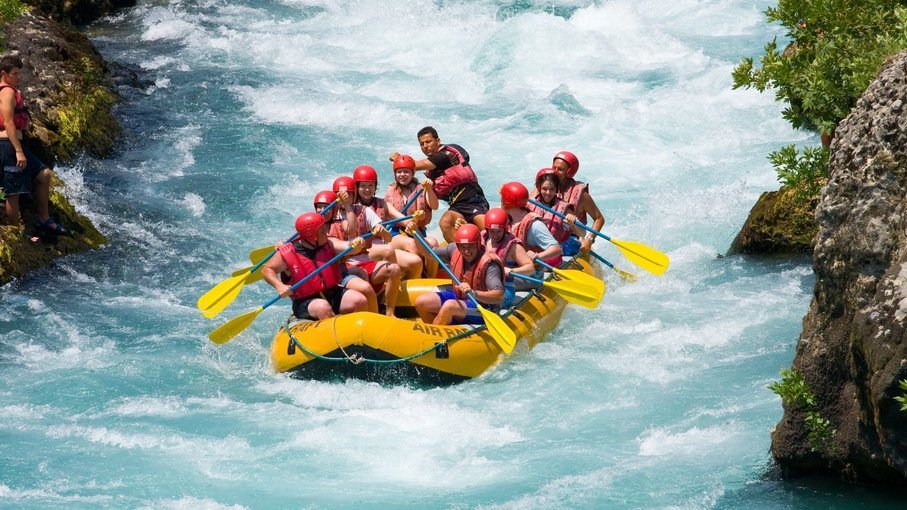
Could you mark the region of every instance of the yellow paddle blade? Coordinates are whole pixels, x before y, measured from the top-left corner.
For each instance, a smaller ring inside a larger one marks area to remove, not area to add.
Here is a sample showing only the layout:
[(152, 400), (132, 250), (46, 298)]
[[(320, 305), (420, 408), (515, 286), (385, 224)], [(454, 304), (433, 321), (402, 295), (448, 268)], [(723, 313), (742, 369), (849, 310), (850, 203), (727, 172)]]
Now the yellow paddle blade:
[(604, 294), (604, 286), (602, 286), (600, 291), (574, 281), (552, 281), (545, 281), (545, 286), (553, 290), (567, 301), (576, 304), (592, 309), (597, 308)]
[(231, 276), (238, 276), (243, 275), (245, 278), (245, 284), (249, 284), (257, 282), (263, 279), (263, 276), (261, 270), (258, 270), (254, 272), (250, 272), (253, 266), (250, 266), (234, 271)]
[(266, 246), (254, 249), (250, 252), (249, 257), (250, 261), (254, 264), (256, 264), (266, 257), (270, 255), (275, 251), (275, 247), (273, 246)]
[(579, 283), (597, 292), (604, 294), (605, 288), (605, 282), (590, 274), (577, 270), (568, 270), (555, 268), (554, 270), (555, 274), (565, 279)]
[(496, 313), (485, 308), (481, 305), (477, 303), (477, 307), (484, 319), (486, 327), (492, 337), (500, 348), (506, 353), (511, 353), (515, 346), (517, 340), (514, 332), (509, 328), (501, 317)]
[(221, 282), (199, 298), (197, 305), (207, 319), (215, 316), (228, 306), (240, 293), (245, 283), (246, 278), (246, 274), (233, 276)]
[(223, 325), (209, 333), (208, 337), (213, 343), (222, 344), (227, 342), (244, 330), (254, 321), (264, 308), (263, 306), (259, 306), (257, 309), (247, 312), (232, 319)]
[(638, 242), (616, 240), (612, 239), (611, 242), (617, 246), (626, 258), (638, 266), (653, 274), (658, 275), (663, 274), (667, 269), (670, 262), (667, 255), (659, 251)]

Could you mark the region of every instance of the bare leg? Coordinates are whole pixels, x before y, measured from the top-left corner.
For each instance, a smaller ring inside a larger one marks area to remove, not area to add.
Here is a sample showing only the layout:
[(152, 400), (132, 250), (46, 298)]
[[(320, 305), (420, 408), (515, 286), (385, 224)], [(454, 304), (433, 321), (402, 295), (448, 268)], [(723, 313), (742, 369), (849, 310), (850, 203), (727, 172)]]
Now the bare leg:
[(385, 314), (388, 316), (394, 316), (396, 302), (400, 287), (402, 271), (399, 265), (391, 263), (385, 263), (376, 269), (372, 276), (373, 281), (376, 285), (383, 282), (385, 286)]
[(432, 324), (441, 307), (441, 302), (439, 296), (435, 293), (427, 293), (417, 297), (414, 304), (421, 320), (426, 323)]
[(484, 224), (485, 214), (478, 214), (473, 217), (472, 222), (474, 224), (481, 230), (484, 230), (485, 226)]
[(438, 325), (447, 325), (452, 323), (453, 319), (463, 319), (466, 315), (466, 305), (463, 301), (451, 299), (445, 302), (440, 308), (438, 313), (433, 320), (433, 324)]
[(459, 219), (465, 221), (465, 218), (459, 213), (448, 209), (443, 215), (440, 220), (439, 223), (444, 239), (449, 243), (454, 242), (454, 236), (456, 229), (455, 222)]
[(328, 319), (334, 317), (334, 314), (328, 301), (323, 299), (317, 299), (308, 304), (308, 314), (318, 320)]
[(21, 225), (20, 219), (19, 202), (19, 195), (7, 195), (5, 203), (5, 209), (8, 221), (10, 225), (17, 226)]
[(340, 308), (340, 313), (345, 314), (362, 311), (366, 311), (369, 305), (367, 297), (361, 293), (353, 290), (347, 290), (341, 299)]
[(367, 302), (367, 306), (366, 310), (374, 313), (378, 313), (378, 303), (376, 293), (368, 281), (368, 277), (362, 269), (354, 267), (349, 267), (349, 273), (358, 277), (350, 279), (345, 285), (345, 288), (356, 291), (366, 297)]
[(404, 274), (404, 278), (409, 279), (419, 278), (421, 276), (423, 268), (423, 263), (421, 258), (417, 255), (408, 251), (400, 250), (396, 250), (396, 257), (399, 265)]
[(37, 175), (35, 179), (36, 186), (34, 190), (39, 223), (49, 219), (49, 190), (51, 179), (51, 171), (47, 168), (43, 168)]

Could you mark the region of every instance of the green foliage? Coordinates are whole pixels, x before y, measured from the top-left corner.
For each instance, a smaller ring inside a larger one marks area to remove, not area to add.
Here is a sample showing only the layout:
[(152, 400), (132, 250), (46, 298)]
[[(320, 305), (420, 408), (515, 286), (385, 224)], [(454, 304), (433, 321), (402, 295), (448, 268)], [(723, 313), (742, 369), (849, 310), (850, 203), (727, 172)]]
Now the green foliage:
[(0, 201), (5, 201), (6, 197), (4, 188), (0, 188)]
[(779, 395), (786, 404), (800, 410), (806, 411), (805, 424), (807, 431), (807, 437), (812, 451), (830, 451), (833, 447), (832, 441), (836, 433), (829, 420), (823, 418), (817, 410), (815, 396), (803, 378), (801, 374), (789, 369), (781, 369), (782, 381), (771, 383), (767, 388)]
[(789, 145), (769, 154), (769, 159), (775, 168), (782, 183), (796, 190), (796, 199), (805, 200), (816, 195), (827, 180), (827, 170), (829, 151), (823, 147), (804, 148), (802, 156), (794, 145)]
[(746, 58), (733, 70), (734, 88), (774, 89), (777, 100), (786, 103), (784, 117), (796, 128), (807, 128), (829, 133), (848, 113), (889, 56), (907, 47), (907, 11), (899, 0), (779, 0), (777, 7), (771, 7), (764, 11), (769, 22), (778, 22), (786, 29), (790, 44), (779, 52), (777, 39), (768, 43), (757, 67), (752, 58)]
[(899, 386), (901, 390), (905, 392), (905, 394), (894, 398), (895, 400), (901, 404), (900, 411), (907, 411), (907, 379), (899, 380)]
[[(786, 29), (787, 44), (781, 50), (777, 39), (767, 43), (757, 65), (753, 58), (744, 58), (733, 70), (733, 88), (754, 88), (761, 92), (769, 88), (774, 90), (776, 100), (785, 104), (782, 116), (796, 128), (810, 129), (831, 135), (839, 122), (846, 117), (888, 57), (907, 47), (907, 8), (902, 0), (779, 0), (777, 6), (768, 8), (765, 13), (769, 23), (777, 22)], [(772, 153), (769, 157), (778, 172), (780, 182), (798, 187), (798, 199), (808, 198), (810, 193), (817, 194), (827, 176), (827, 150), (806, 148), (802, 156), (791, 146)]]
[(781, 374), (783, 380), (771, 383), (767, 388), (781, 397), (783, 401), (797, 408), (812, 408), (815, 404), (815, 400), (812, 392), (800, 374), (790, 369), (782, 369)]
[(27, 10), (29, 8), (18, 0), (0, 0), (0, 24), (4, 24), (14, 19)]

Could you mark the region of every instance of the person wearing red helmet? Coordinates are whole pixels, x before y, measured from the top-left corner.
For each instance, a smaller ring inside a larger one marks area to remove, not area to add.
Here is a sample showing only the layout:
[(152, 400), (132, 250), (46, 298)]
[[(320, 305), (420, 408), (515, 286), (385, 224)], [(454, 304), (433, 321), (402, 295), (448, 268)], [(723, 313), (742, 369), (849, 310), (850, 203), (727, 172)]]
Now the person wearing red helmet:
[(554, 238), (561, 244), (564, 255), (572, 256), (579, 253), (580, 244), (577, 238), (582, 235), (584, 231), (574, 224), (575, 218), (573, 207), (560, 197), (558, 193), (559, 179), (556, 171), (551, 168), (542, 168), (536, 175), (535, 199), (553, 209), (565, 215), (566, 220), (533, 204), (527, 205), (528, 209), (539, 216), (546, 225)]
[(368, 298), (359, 292), (342, 286), (344, 277), (341, 261), (334, 262), (317, 276), (290, 292), (291, 287), (351, 245), (359, 249), (362, 240), (358, 239), (349, 244), (328, 238), (325, 220), (317, 213), (311, 212), (300, 215), (295, 222), (298, 237), (294, 242), (278, 245), (277, 252), (261, 270), (263, 278), (283, 297), (291, 297), (293, 312), (298, 319), (307, 320), (321, 320), (330, 318), (335, 315), (367, 310)]
[(504, 282), (505, 286), (504, 297), (502, 308), (509, 308), (514, 301), (516, 290), (516, 284), (510, 274), (514, 272), (529, 276), (534, 275), (536, 271), (533, 262), (529, 257), (521, 241), (509, 232), (510, 222), (509, 216), (505, 210), (500, 208), (492, 208), (487, 212), (485, 220), (485, 230), (482, 234), (482, 243), (486, 249), (494, 253), (503, 263), (505, 278)]
[[(558, 173), (559, 183), (559, 196), (573, 208), (573, 212), (579, 221), (586, 224), (588, 215), (593, 219), (591, 227), (599, 232), (605, 223), (605, 219), (589, 192), (589, 184), (573, 179), (579, 170), (579, 161), (574, 153), (567, 151), (560, 151), (553, 157), (552, 168)], [(597, 237), (589, 231), (583, 238), (580, 249), (580, 253), (589, 253)]]
[[(383, 288), (385, 292), (385, 315), (394, 316), (395, 306), (400, 287), (402, 272), (394, 249), (386, 244), (392, 237), (388, 230), (381, 224), (382, 218), (370, 207), (359, 203), (347, 204), (341, 203), (346, 218), (331, 225), (329, 232), (330, 237), (344, 242), (355, 236), (361, 236), (370, 231), (375, 236), (362, 242), (364, 250), (348, 258), (346, 262), (349, 274), (358, 276), (369, 283), (376, 293)], [(340, 195), (344, 190), (357, 193), (357, 184), (352, 178), (342, 177), (335, 181), (334, 188)], [(421, 261), (416, 255), (407, 254), (418, 260), (421, 265)], [(378, 311), (376, 298), (374, 311)], [(375, 186), (371, 186), (372, 196)], [(360, 171), (360, 178), (364, 176)]]
[(506, 210), (511, 220), (510, 232), (526, 246), (528, 256), (532, 259), (538, 258), (555, 267), (559, 266), (562, 260), (562, 249), (539, 216), (528, 209), (529, 190), (519, 182), (507, 182), (500, 189), (502, 207)]
[[(469, 161), (469, 154), (461, 146), (454, 144), (442, 144), (436, 130), (430, 126), (426, 126), (416, 134), (422, 151), (427, 157), (415, 162), (415, 171), (426, 171), (426, 176), (432, 181), (432, 185), (437, 197), (449, 203), (449, 208), (442, 216), (439, 225), (445, 239), (448, 243), (452, 242), (458, 219), (473, 223), (481, 229), (484, 228), (484, 216), (489, 207), (487, 200)], [(400, 152), (393, 152), (390, 157), (393, 162), (400, 156)]]
[(474, 303), (467, 296), (468, 292), (473, 292), (477, 300), (490, 310), (498, 310), (504, 298), (503, 266), (499, 258), (482, 244), (480, 228), (468, 222), (456, 230), (453, 243), (432, 250), (449, 265), (452, 272), (462, 283), (451, 290), (423, 294), (416, 298), (414, 305), (422, 321), (436, 325), (459, 324), (484, 324), (484, 319)]
[[(417, 242), (412, 238), (402, 233), (409, 229), (417, 229), (431, 246), (435, 247), (439, 245), (435, 238), (427, 235), (426, 226), (430, 223), (432, 216), (432, 211), (438, 208), (438, 200), (431, 186), (431, 181), (427, 179), (421, 184), (414, 178), (415, 168), (415, 161), (410, 155), (401, 155), (393, 161), (394, 183), (390, 184), (384, 197), (387, 213), (390, 218), (399, 218), (417, 211), (422, 211), (422, 215), (418, 220), (412, 219), (395, 224), (391, 229), (393, 239), (391, 243), (396, 249), (412, 254), (419, 254)], [(438, 269), (436, 261), (431, 256), (421, 262), (423, 262), (426, 273), (431, 276), (435, 275)], [(424, 190), (405, 212), (401, 210), (418, 189)]]

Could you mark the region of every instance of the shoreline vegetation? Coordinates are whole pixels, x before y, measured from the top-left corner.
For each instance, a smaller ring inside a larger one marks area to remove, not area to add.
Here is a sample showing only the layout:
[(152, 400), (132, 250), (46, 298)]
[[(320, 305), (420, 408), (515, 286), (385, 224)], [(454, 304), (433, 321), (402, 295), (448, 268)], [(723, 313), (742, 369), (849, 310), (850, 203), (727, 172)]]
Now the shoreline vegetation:
[[(48, 165), (72, 161), (84, 152), (97, 157), (107, 157), (113, 152), (122, 130), (111, 112), (119, 100), (107, 65), (90, 41), (74, 26), (92, 21), (117, 9), (134, 4), (134, 0), (83, 0), (79, 1), (45, 0), (0, 0), (0, 53), (17, 52), (25, 61), (23, 93), (31, 108), (32, 120), (27, 142), (32, 151)], [(51, 185), (50, 204), (51, 214), (73, 233), (73, 237), (61, 237), (52, 242), (31, 242), (35, 212), (28, 197), (22, 197), (24, 227), (9, 225), (0, 203), (0, 286), (32, 270), (48, 266), (57, 257), (98, 248), (107, 240), (84, 215), (79, 214), (62, 193), (65, 184), (55, 176)]]
[(857, 101), (891, 56), (907, 47), (907, 8), (901, 2), (892, 0), (824, 0), (813, 2), (779, 0), (777, 6), (768, 8), (765, 12), (768, 23), (778, 23), (786, 29), (787, 44), (782, 49), (777, 38), (767, 43), (757, 65), (752, 57), (743, 58), (733, 71), (733, 88), (754, 88), (761, 92), (772, 89), (777, 100), (785, 105), (782, 115), (795, 128), (820, 133), (821, 145), (813, 147), (784, 146), (768, 155), (782, 185), (778, 192), (766, 192), (760, 198), (728, 252), (729, 255), (740, 253), (794, 253), (811, 252), (818, 227), (814, 215), (822, 188), (828, 181), (829, 152), (838, 124), (849, 115)]

